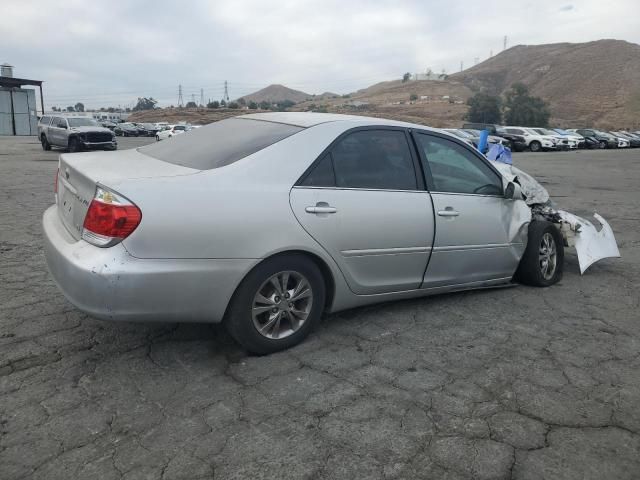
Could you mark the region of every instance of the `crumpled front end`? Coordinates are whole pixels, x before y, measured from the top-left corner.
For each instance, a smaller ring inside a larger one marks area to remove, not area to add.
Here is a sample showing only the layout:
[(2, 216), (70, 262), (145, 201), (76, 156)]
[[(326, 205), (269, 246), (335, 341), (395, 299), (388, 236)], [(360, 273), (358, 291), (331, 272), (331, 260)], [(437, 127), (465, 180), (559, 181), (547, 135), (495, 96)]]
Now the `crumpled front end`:
[(532, 220), (547, 220), (557, 225), (564, 239), (565, 246), (576, 248), (581, 274), (585, 272), (592, 264), (604, 258), (621, 257), (612, 229), (605, 219), (595, 212), (594, 217), (601, 226), (599, 231), (593, 223), (586, 219), (557, 208), (550, 198), (547, 190), (530, 175), (515, 167), (499, 162), (493, 162), (494, 165), (508, 180), (520, 184), (525, 201), (532, 211)]

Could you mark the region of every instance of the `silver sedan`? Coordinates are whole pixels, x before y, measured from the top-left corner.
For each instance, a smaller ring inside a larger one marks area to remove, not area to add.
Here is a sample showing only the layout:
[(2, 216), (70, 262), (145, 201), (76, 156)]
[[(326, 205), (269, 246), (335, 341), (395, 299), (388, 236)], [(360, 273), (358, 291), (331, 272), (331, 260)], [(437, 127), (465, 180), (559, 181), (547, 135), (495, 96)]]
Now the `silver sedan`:
[(56, 182), (56, 203), (44, 213), (45, 252), (50, 272), (67, 298), (81, 310), (101, 319), (224, 322), (234, 338), (250, 352), (268, 353), (295, 345), (307, 336), (323, 314), (371, 303), (453, 291), (508, 285), (515, 279), (535, 286), (550, 286), (562, 276), (564, 238), (559, 224), (548, 220), (525, 201), (523, 184), (453, 135), (423, 126), (366, 117), (307, 113), (266, 113), (226, 119), (162, 142), (135, 149), (110, 153), (62, 154)]

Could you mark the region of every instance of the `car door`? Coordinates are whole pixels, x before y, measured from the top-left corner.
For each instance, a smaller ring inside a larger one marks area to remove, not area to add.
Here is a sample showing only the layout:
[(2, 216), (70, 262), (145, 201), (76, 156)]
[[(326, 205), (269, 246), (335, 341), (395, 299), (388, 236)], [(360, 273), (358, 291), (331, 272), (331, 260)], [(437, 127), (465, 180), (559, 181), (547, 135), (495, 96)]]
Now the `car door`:
[(526, 231), (530, 217), (530, 211), (522, 200), (504, 199), (502, 177), (484, 157), (461, 143), (436, 134), (417, 131), (413, 133), (425, 172), (435, 211), (436, 232), (430, 261), (424, 277), (423, 288), (463, 284), (508, 278), (514, 273), (525, 247)]
[(355, 294), (372, 294), (415, 289), (420, 287), (430, 254), (434, 233), (433, 208), (429, 194), (425, 191), (419, 164), (405, 129), (377, 128), (352, 129), (337, 139), (312, 166), (291, 191), (290, 196), (291, 206), (296, 217), (305, 230), (331, 255), (343, 273), (350, 288)]
[(49, 128), (50, 136), (49, 142), (53, 145), (60, 146), (67, 146), (66, 138), (67, 122), (63, 117), (54, 117), (54, 118)]

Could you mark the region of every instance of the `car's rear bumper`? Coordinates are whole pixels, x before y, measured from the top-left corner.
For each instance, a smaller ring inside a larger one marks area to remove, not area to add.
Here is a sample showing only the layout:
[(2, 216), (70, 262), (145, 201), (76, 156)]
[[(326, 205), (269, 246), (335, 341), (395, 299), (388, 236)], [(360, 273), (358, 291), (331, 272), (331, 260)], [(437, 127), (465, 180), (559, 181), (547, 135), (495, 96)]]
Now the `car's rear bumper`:
[(140, 259), (131, 256), (122, 244), (107, 248), (96, 247), (83, 240), (77, 241), (69, 233), (59, 219), (57, 205), (45, 210), (43, 218), (44, 248), (47, 264), (53, 278), (69, 301), (79, 309), (97, 318), (115, 320), (220, 322), (223, 317), (230, 298), (243, 277), (260, 260), (254, 259)]

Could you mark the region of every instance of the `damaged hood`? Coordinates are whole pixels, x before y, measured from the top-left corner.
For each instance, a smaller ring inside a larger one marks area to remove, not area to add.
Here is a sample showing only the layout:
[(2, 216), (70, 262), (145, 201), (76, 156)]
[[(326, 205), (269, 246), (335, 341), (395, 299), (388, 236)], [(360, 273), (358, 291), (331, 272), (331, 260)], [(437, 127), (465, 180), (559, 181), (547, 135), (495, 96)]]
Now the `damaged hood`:
[(545, 220), (557, 224), (564, 238), (565, 245), (576, 248), (581, 275), (585, 272), (589, 266), (603, 258), (620, 257), (619, 251), (613, 231), (605, 219), (595, 212), (594, 217), (600, 225), (599, 231), (594, 224), (583, 218), (568, 212), (556, 208), (546, 189), (531, 176), (525, 172), (511, 165), (496, 161), (490, 160), (508, 182), (519, 183), (526, 204), (532, 209), (532, 219)]

